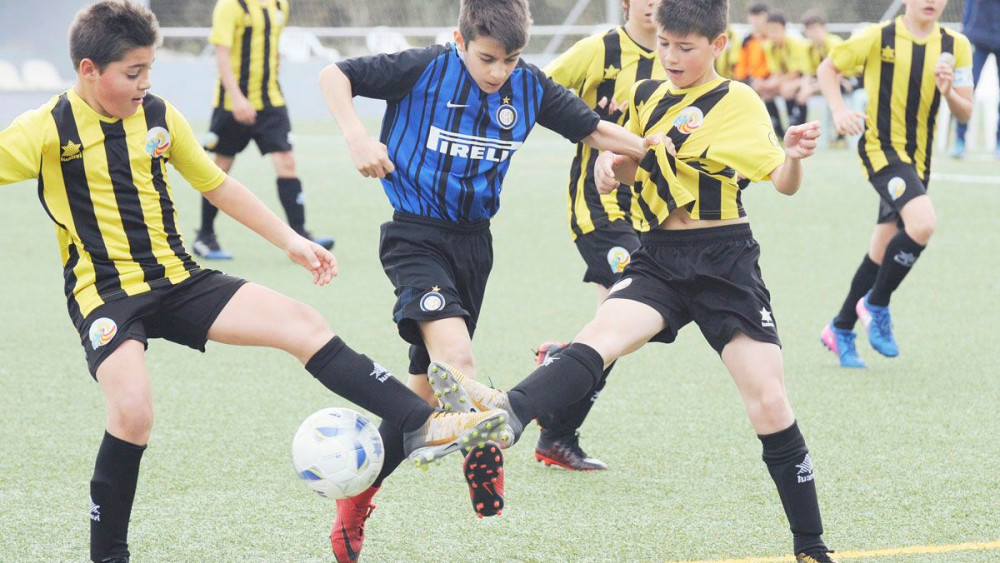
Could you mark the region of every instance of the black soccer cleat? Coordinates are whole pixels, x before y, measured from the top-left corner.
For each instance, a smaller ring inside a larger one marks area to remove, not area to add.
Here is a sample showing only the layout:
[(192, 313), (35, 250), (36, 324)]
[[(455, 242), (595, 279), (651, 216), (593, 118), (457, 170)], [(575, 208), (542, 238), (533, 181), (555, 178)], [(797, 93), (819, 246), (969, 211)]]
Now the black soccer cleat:
[(504, 506), (504, 482), (503, 455), (497, 443), (487, 442), (485, 446), (472, 449), (466, 457), (463, 466), (463, 473), (469, 487), (470, 496), (474, 510), (479, 518), (488, 517), (501, 514)]
[(824, 548), (820, 548), (815, 550), (809, 550), (802, 553), (796, 554), (796, 563), (838, 563), (837, 560), (830, 556), (831, 551)]
[(544, 434), (540, 437), (535, 450), (535, 459), (547, 466), (554, 466), (573, 471), (600, 471), (608, 468), (604, 461), (588, 456), (579, 445), (579, 432), (574, 435), (553, 440), (546, 440)]

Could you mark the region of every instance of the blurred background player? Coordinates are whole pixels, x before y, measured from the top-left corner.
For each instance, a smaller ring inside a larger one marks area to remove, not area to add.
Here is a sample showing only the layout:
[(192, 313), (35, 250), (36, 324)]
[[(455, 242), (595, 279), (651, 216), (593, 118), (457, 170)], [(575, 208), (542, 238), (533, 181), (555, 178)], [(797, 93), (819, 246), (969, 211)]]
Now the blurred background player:
[[(818, 10), (809, 10), (803, 16), (804, 35), (806, 40), (806, 62), (795, 102), (803, 108), (807, 108), (809, 99), (816, 95), (820, 95), (821, 91), (817, 77), (817, 70), (822, 61), (827, 57), (833, 47), (843, 42), (840, 37), (827, 31), (827, 18)], [(864, 67), (859, 67), (841, 76), (841, 88), (850, 107), (862, 107), (865, 101), (856, 99), (863, 95), (861, 74)], [(833, 138), (835, 132), (831, 131), (828, 143), (844, 141), (844, 137), (838, 134)], [(824, 123), (832, 124), (827, 107), (824, 103), (824, 111), (828, 114)]]
[(801, 85), (801, 79), (807, 65), (806, 58), (806, 47), (803, 41), (787, 34), (786, 19), (782, 13), (772, 12), (767, 15), (766, 31), (767, 39), (763, 45), (769, 71), (767, 78), (752, 80), (751, 84), (765, 102), (775, 130), (779, 137), (783, 137), (785, 131), (776, 102), (776, 98), (781, 98), (786, 108), (790, 125), (799, 125), (805, 122), (806, 106), (797, 102), (797, 95)]
[(763, 45), (767, 38), (767, 28), (768, 6), (763, 3), (755, 3), (747, 5), (747, 20), (751, 30), (743, 39), (739, 46), (733, 46), (736, 51), (736, 62), (733, 72), (733, 78), (742, 82), (749, 83), (753, 80), (761, 80), (767, 78), (769, 74), (768, 64)]
[[(971, 65), (971, 45), (966, 37), (937, 23), (948, 0), (902, 0), (906, 7), (904, 15), (867, 29), (834, 47), (829, 57), (819, 66), (818, 77), (824, 95), (830, 105), (838, 132), (847, 135), (865, 132), (858, 149), (863, 171), (880, 197), (876, 227), (868, 251), (854, 276), (842, 308), (821, 333), (821, 341), (838, 356), (841, 367), (860, 368), (867, 366), (856, 352), (854, 326), (859, 317), (867, 329), (869, 342), (875, 350), (886, 357), (898, 357), (899, 349), (895, 339), (888, 307), (891, 295), (909, 273), (930, 240), (936, 226), (936, 214), (927, 192), (938, 108), (943, 101), (959, 121), (968, 121), (972, 111), (973, 83)], [(859, 65), (864, 65), (864, 85), (869, 97), (866, 115), (847, 109), (841, 92), (839, 74)]]
[[(270, 154), (277, 176), (278, 195), (289, 224), (296, 232), (330, 250), (335, 242), (331, 237), (313, 237), (305, 227), (304, 192), (296, 171), (289, 116), (278, 80), (279, 60), (278, 46), (280, 36), (288, 20), (290, 0), (218, 0), (214, 8), (212, 30), (208, 41), (215, 46), (215, 59), (219, 73), (210, 128), (205, 144), (205, 149), (215, 153), (215, 163), (228, 173), (236, 157), (253, 138), (262, 155)], [(206, 199), (202, 199), (201, 227), (192, 246), (194, 253), (207, 259), (232, 259), (232, 255), (220, 246), (213, 226), (218, 210)]]
[[(582, 39), (544, 68), (545, 73), (561, 85), (577, 93), (604, 120), (623, 125), (629, 89), (638, 81), (651, 78), (664, 80), (666, 73), (656, 59), (656, 29), (653, 20), (654, 0), (623, 0), (626, 23), (607, 32)], [(606, 298), (608, 291), (630, 260), (630, 255), (639, 245), (639, 232), (648, 229), (630, 186), (624, 184), (610, 194), (599, 194), (594, 183), (593, 167), (599, 152), (584, 143), (578, 143), (570, 171), (568, 199), (570, 231), (576, 246), (586, 265), (583, 282), (596, 284), (598, 305)], [(538, 422), (542, 429), (534, 454), (538, 461), (572, 470), (602, 470), (607, 468), (605, 463), (586, 454), (579, 444), (579, 430), (603, 387), (611, 368), (609, 367), (594, 393), (566, 409), (541, 416)], [(547, 342), (540, 345), (537, 360), (540, 364), (562, 348), (559, 342)]]
[[(962, 33), (969, 39), (974, 48), (972, 59), (972, 70), (974, 86), (978, 84), (981, 74), (988, 57), (992, 54), (1000, 72), (1000, 68), (1000, 0), (966, 0), (964, 4)], [(967, 123), (958, 120), (955, 141), (949, 154), (954, 158), (964, 158), (966, 147), (965, 139), (968, 127)], [(998, 123), (994, 156), (1000, 160), (1000, 123)], [(998, 82), (1000, 82), (1000, 73), (998, 71)]]
[(716, 60), (716, 70), (719, 75), (725, 78), (734, 78), (734, 74), (740, 52), (740, 38), (731, 25), (726, 28), (727, 43), (725, 49)]

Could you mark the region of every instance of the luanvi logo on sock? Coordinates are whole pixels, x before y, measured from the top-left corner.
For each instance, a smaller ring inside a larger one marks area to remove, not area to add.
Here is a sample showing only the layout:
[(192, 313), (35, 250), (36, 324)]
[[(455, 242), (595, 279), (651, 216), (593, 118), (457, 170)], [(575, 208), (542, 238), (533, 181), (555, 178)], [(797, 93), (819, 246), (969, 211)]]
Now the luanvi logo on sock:
[(391, 377), (391, 373), (384, 368), (378, 364), (373, 362), (373, 369), (369, 375), (375, 378), (378, 382), (383, 383)]
[(91, 496), (90, 501), (90, 506), (89, 515), (91, 519), (96, 522), (100, 522), (100, 505), (95, 504)]
[(805, 483), (814, 480), (813, 465), (809, 454), (806, 454), (802, 462), (802, 463), (795, 465), (798, 469), (797, 478), (798, 483)]
[(894, 261), (903, 266), (908, 268), (912, 266), (915, 262), (917, 258), (913, 253), (903, 252), (905, 251), (901, 251), (893, 257)]

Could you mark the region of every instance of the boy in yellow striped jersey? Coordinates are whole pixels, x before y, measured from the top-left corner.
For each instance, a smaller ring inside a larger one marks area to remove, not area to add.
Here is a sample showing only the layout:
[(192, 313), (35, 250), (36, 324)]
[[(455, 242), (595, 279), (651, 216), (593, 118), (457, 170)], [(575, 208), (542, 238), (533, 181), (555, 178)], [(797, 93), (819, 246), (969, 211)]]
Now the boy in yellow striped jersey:
[[(608, 364), (652, 341), (672, 343), (682, 327), (694, 321), (730, 372), (763, 448), (763, 458), (775, 484), (794, 537), (794, 553), (800, 563), (829, 563), (834, 561), (821, 537), (823, 532), (812, 460), (787, 398), (776, 321), (758, 264), (760, 249), (751, 232), (740, 194), (753, 181), (771, 180), (778, 191), (790, 196), (798, 191), (802, 178), (802, 160), (814, 152), (819, 134), (818, 122), (790, 127), (780, 148), (761, 98), (747, 85), (718, 77), (713, 62), (725, 48), (728, 0), (659, 0), (656, 13), (658, 54), (669, 80), (641, 80), (630, 90), (625, 128), (640, 136), (663, 136), (665, 141), (650, 148), (641, 161), (604, 152), (595, 164), (595, 183), (603, 192), (617, 189), (619, 182), (635, 182), (641, 211), (653, 229), (642, 234), (641, 245), (591, 322), (581, 330), (571, 344), (507, 393), (481, 385), (446, 367), (432, 364), (431, 369), (446, 375), (431, 382), (449, 405), (471, 400), (487, 406), (502, 405), (509, 411), (515, 433), (538, 415), (570, 405), (592, 393)], [(665, 406), (650, 403), (650, 413)]]
[(806, 46), (804, 42), (787, 34), (785, 15), (778, 12), (770, 12), (767, 21), (767, 39), (764, 43), (764, 49), (770, 74), (767, 78), (750, 83), (764, 100), (772, 119), (775, 130), (779, 137), (784, 135), (784, 128), (774, 100), (781, 97), (785, 102), (790, 125), (799, 125), (805, 122), (805, 106), (796, 103), (796, 96), (801, 84), (801, 78), (806, 69)]
[[(215, 46), (215, 58), (219, 76), (214, 97), (214, 109), (205, 148), (215, 154), (215, 163), (228, 173), (238, 155), (253, 138), (262, 155), (270, 154), (276, 171), (279, 200), (293, 229), (327, 249), (332, 249), (334, 241), (329, 237), (314, 237), (305, 229), (304, 192), (296, 171), (289, 115), (278, 80), (279, 61), (278, 44), (289, 16), (289, 0), (218, 0), (213, 13), (213, 24), (209, 42)], [(196, 254), (207, 259), (231, 259), (232, 255), (220, 247), (214, 228), (214, 221), (218, 211), (207, 199), (202, 199), (201, 225), (192, 247)]]
[[(858, 146), (863, 172), (881, 198), (876, 225), (867, 253), (855, 274), (839, 314), (821, 331), (822, 342), (838, 356), (842, 367), (864, 368), (865, 364), (856, 351), (853, 328), (859, 318), (867, 328), (869, 342), (875, 350), (886, 357), (896, 357), (900, 352), (892, 331), (889, 306), (890, 297), (914, 265), (931, 238), (936, 225), (936, 215), (927, 191), (936, 118), (942, 100), (959, 121), (967, 121), (971, 115), (973, 93), (971, 45), (965, 36), (937, 24), (948, 0), (905, 0), (905, 15), (869, 28), (832, 49), (817, 71), (821, 88), (830, 105), (838, 132), (846, 135), (863, 134)], [(837, 74), (864, 64), (864, 86), (869, 99), (866, 113), (851, 111), (845, 105)]]
[[(663, 79), (666, 71), (656, 62), (655, 45), (654, 0), (623, 0), (626, 20), (624, 25), (579, 41), (545, 68), (544, 72), (559, 84), (575, 92), (605, 120), (620, 124), (624, 122), (628, 92), (636, 81), (652, 78)], [(568, 201), (571, 235), (586, 265), (583, 281), (597, 284), (598, 304), (602, 302), (639, 245), (639, 232), (648, 228), (632, 195), (631, 187), (625, 184), (608, 194), (599, 194), (594, 183), (593, 166), (599, 151), (579, 142), (570, 170)], [(542, 430), (535, 452), (538, 461), (572, 470), (603, 470), (607, 467), (602, 461), (588, 456), (579, 445), (579, 430), (604, 385), (609, 369), (594, 394), (560, 412), (547, 413), (538, 420)], [(539, 363), (560, 349), (560, 343), (546, 342), (539, 347)]]
[[(273, 347), (291, 353), (327, 388), (388, 420), (408, 436), (402, 449), (422, 462), (458, 450), (458, 442), (503, 421), (503, 413), (453, 415), (435, 411), (376, 363), (350, 349), (312, 308), (259, 285), (196, 265), (183, 246), (166, 166), (168, 160), (196, 190), (228, 214), (276, 246), (311, 273), (315, 284), (327, 285), (338, 272), (333, 254), (286, 226), (245, 187), (218, 168), (201, 149), (184, 117), (166, 101), (150, 93), (150, 71), (159, 37), (155, 15), (135, 2), (112, 0), (92, 4), (77, 15), (69, 32), (70, 54), (78, 74), (75, 86), (37, 109), (24, 113), (0, 133), (0, 185), (37, 178), (39, 198), (54, 224), (62, 257), (68, 310), (84, 349), (90, 373), (99, 385), (106, 405), (107, 423), (90, 486), (90, 557), (94, 562), (119, 563), (129, 561), (128, 528), (142, 455), (152, 429), (153, 407), (150, 377), (144, 358), (149, 339), (161, 338), (203, 351), (208, 340), (232, 344)], [(450, 446), (441, 445), (441, 437), (451, 437)]]

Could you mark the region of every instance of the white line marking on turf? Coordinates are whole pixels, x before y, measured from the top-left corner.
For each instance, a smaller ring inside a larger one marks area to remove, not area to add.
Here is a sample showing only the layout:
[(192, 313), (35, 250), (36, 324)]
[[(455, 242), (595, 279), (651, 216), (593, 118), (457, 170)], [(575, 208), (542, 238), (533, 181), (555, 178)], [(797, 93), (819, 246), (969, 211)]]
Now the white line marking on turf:
[(944, 174), (932, 173), (931, 176), (932, 180), (959, 182), (989, 184), (1000, 186), (1000, 177), (993, 176), (971, 175), (949, 174)]
[[(1000, 540), (991, 542), (954, 544), (946, 545), (931, 545), (861, 551), (837, 551), (834, 556), (839, 560), (860, 559), (898, 555), (916, 555), (968, 551), (983, 551), (1000, 549)], [(677, 563), (774, 563), (795, 562), (794, 556), (750, 558), (737, 559), (707, 560), (676, 562)]]

